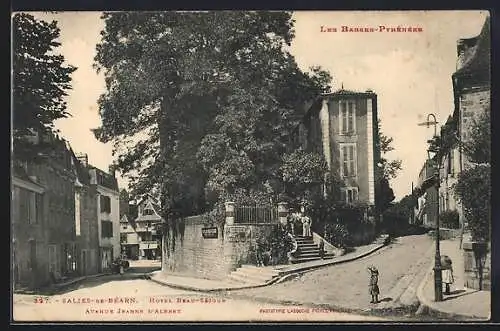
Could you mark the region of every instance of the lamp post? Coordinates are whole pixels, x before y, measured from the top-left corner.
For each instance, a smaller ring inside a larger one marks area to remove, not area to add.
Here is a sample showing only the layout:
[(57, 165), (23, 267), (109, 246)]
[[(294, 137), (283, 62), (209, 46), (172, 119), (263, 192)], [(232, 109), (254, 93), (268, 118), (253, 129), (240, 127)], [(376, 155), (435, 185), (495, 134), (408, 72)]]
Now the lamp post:
[[(442, 285), (442, 274), (441, 263), (440, 244), (439, 203), (439, 198), (440, 178), (439, 173), (440, 165), (440, 161), (438, 160), (436, 165), (433, 164), (434, 175), (433, 173), (434, 180), (434, 184), (436, 188), (437, 192), (436, 225), (436, 241), (435, 254), (434, 277), (434, 287), (435, 301), (438, 302), (443, 300)], [(438, 139), (437, 134), (437, 121), (435, 115), (431, 113), (427, 117), (427, 121), (418, 125), (424, 125), (427, 127), (434, 124), (434, 137), (432, 138)], [(428, 153), (428, 158), (429, 162), (433, 162), (432, 161), (431, 153), (434, 152), (438, 153), (441, 146), (441, 142), (439, 140), (438, 150), (433, 150), (429, 146)], [(433, 121), (429, 121), (432, 116)], [(437, 157), (439, 158), (439, 154)]]

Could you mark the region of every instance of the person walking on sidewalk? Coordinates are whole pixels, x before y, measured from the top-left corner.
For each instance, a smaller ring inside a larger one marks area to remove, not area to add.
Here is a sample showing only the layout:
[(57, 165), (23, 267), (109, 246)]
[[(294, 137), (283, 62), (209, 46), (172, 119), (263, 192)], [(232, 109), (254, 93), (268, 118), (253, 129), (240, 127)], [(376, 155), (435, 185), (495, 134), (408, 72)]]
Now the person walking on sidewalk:
[(378, 281), (379, 273), (377, 268), (373, 266), (369, 266), (368, 269), (370, 271), (370, 275), (369, 292), (371, 296), (372, 301), (371, 299), (370, 303), (378, 303), (379, 289), (378, 285)]
[(445, 294), (448, 295), (450, 294), (450, 288), (452, 283), (453, 285), (454, 281), (452, 264), (452, 260), (446, 255), (442, 257), (442, 280), (445, 285)]

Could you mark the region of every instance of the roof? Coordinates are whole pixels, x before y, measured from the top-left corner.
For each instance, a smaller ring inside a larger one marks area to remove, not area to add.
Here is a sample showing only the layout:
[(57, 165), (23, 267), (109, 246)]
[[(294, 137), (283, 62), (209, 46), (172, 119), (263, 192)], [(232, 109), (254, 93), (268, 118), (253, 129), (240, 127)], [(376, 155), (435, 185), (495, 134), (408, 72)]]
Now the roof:
[(72, 165), (74, 166), (76, 173), (78, 181), (82, 184), (89, 185), (90, 183), (90, 176), (86, 168), (78, 158), (70, 146), (69, 148), (69, 152), (71, 153), (72, 159)]
[(344, 96), (372, 96), (377, 95), (371, 90), (367, 90), (364, 92), (351, 90), (347, 90), (342, 88), (338, 90), (333, 92), (327, 93), (322, 94), (321, 96), (327, 97)]
[(118, 183), (116, 177), (102, 170), (91, 165), (88, 166), (89, 170), (95, 170), (96, 172), (96, 180), (98, 185), (111, 189), (115, 191), (119, 191)]
[(30, 177), (26, 171), (23, 166), (22, 166), (17, 162), (13, 162), (12, 165), (12, 176), (20, 179), (34, 184), (40, 187), (44, 187), (41, 184), (35, 181)]
[(159, 200), (151, 195), (152, 194), (147, 193), (138, 200), (136, 204), (138, 206), (144, 203), (151, 202), (152, 205), (155, 210), (155, 211), (159, 212), (161, 208)]
[(473, 38), (459, 40), (460, 43), (468, 45), (471, 50), (467, 52), (462, 67), (460, 68), (453, 74), (454, 76), (468, 74), (485, 71), (490, 71), (490, 56), (491, 52), (490, 29), (490, 22), (489, 17), (487, 17), (479, 35)]

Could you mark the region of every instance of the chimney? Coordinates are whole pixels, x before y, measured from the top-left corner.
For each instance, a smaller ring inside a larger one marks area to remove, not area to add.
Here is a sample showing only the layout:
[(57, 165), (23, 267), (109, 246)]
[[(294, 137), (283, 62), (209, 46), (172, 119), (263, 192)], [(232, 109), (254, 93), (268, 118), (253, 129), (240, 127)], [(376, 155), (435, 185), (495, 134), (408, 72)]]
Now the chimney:
[(108, 169), (109, 170), (109, 174), (113, 176), (114, 178), (115, 176), (115, 165), (113, 164), (111, 164)]
[(457, 64), (456, 68), (457, 70), (463, 67), (465, 55), (465, 51), (467, 47), (465, 43), (465, 40), (461, 39), (460, 38), (457, 42)]
[(77, 157), (77, 159), (81, 162), (84, 167), (87, 167), (88, 165), (88, 155), (86, 154), (78, 154)]

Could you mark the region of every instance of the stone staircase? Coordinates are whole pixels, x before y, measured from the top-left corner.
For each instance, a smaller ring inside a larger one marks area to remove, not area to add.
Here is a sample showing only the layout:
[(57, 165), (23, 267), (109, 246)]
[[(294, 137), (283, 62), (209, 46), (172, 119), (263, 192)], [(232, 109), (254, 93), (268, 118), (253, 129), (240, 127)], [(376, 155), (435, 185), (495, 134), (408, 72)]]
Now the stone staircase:
[(273, 266), (258, 267), (253, 265), (242, 265), (241, 267), (234, 271), (230, 273), (227, 280), (230, 282), (247, 285), (261, 285), (269, 282), (280, 276), (279, 275), (279, 271)]
[[(294, 258), (292, 256), (291, 263), (299, 263), (322, 259), (321, 258), (319, 252), (319, 246), (313, 241), (312, 237), (295, 236), (298, 246), (297, 251)], [(334, 253), (324, 253), (324, 259), (329, 259), (334, 257)]]

